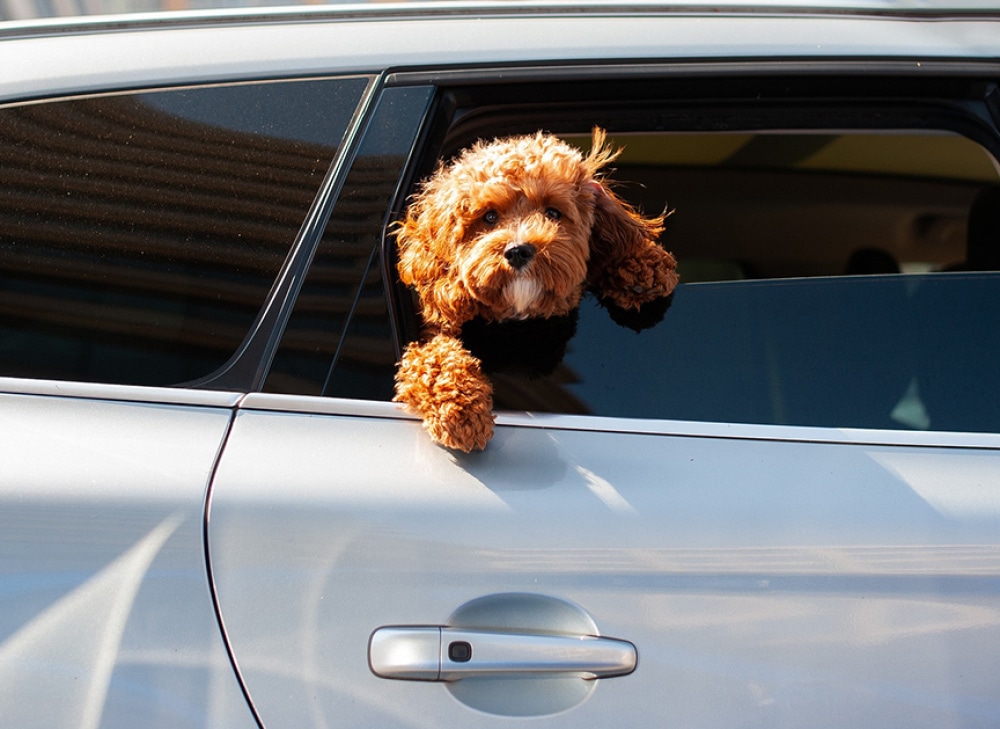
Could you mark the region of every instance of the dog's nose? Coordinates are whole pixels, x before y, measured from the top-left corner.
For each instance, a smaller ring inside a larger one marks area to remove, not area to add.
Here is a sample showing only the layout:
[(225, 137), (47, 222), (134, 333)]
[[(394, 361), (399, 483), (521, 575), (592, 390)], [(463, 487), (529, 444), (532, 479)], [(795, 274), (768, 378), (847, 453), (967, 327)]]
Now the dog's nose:
[(530, 244), (517, 244), (513, 243), (508, 245), (504, 252), (504, 256), (508, 262), (515, 270), (519, 270), (525, 267), (534, 257), (537, 251), (536, 247)]

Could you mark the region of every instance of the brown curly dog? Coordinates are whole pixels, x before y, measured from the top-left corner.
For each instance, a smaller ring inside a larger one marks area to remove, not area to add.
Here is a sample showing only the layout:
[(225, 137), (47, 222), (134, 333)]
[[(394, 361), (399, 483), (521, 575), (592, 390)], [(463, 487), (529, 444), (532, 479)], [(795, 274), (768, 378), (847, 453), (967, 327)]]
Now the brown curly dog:
[(397, 230), (399, 276), (417, 292), (424, 328), (421, 339), (407, 346), (397, 370), (395, 400), (417, 412), (434, 442), (463, 452), (485, 448), (493, 433), (492, 386), (479, 359), (462, 343), (462, 326), (476, 318), (488, 323), (559, 317), (575, 312), (585, 291), (590, 290), (613, 312), (637, 312), (650, 302), (667, 300), (677, 283), (676, 260), (656, 242), (663, 229), (664, 216), (645, 218), (613, 193), (601, 171), (622, 152), (607, 147), (605, 131), (595, 128), (589, 155), (553, 136), (541, 133), (476, 143), (423, 183)]

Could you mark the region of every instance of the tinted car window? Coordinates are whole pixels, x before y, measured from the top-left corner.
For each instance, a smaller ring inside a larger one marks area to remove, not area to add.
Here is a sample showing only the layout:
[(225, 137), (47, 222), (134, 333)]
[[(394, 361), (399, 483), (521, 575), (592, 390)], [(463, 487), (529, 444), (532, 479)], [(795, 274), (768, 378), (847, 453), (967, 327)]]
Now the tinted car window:
[(390, 399), (397, 351), (387, 308), (387, 293), (382, 279), (381, 244), (390, 203), (399, 190), (401, 172), (410, 154), (432, 93), (429, 88), (391, 88), (384, 92), (319, 245), (265, 385), (266, 391), (373, 399)]
[[(592, 301), (583, 310), (579, 330), (559, 373), (550, 381), (537, 381), (529, 386), (535, 401), (519, 403), (529, 409), (552, 410), (548, 398), (556, 398), (564, 410), (632, 417), (845, 427), (926, 429), (994, 432), (1000, 428), (1000, 403), (995, 384), (1000, 376), (1000, 350), (995, 333), (1000, 325), (1000, 273), (947, 273), (939, 274), (883, 275), (693, 284), (679, 286), (673, 306), (661, 324), (638, 335), (615, 325)], [(566, 408), (566, 393), (574, 396), (573, 406)]]
[(152, 385), (177, 384), (203, 377), (222, 365), (238, 347), (256, 317), (338, 147), (368, 80), (356, 78), (207, 87), (55, 101), (0, 108), (0, 375)]

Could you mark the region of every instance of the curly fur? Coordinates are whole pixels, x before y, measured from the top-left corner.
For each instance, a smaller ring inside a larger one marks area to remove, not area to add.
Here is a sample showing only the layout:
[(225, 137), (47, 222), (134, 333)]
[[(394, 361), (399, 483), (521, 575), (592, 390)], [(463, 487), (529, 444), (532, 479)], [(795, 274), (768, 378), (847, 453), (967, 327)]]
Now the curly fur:
[(664, 216), (645, 218), (612, 192), (602, 172), (621, 152), (607, 147), (604, 130), (594, 129), (592, 150), (587, 156), (554, 136), (541, 133), (477, 143), (448, 164), (442, 163), (414, 197), (396, 233), (399, 251), (398, 270), (401, 280), (417, 292), (425, 329), (420, 341), (407, 346), (397, 372), (396, 399), (418, 413), (435, 443), (466, 452), (485, 447), (493, 433), (492, 388), (480, 361), (462, 342), (462, 327), (476, 319), (484, 324), (573, 316), (585, 291), (590, 289), (612, 311), (637, 312), (660, 308), (649, 303), (667, 299), (677, 282), (676, 260), (656, 243), (663, 228)]

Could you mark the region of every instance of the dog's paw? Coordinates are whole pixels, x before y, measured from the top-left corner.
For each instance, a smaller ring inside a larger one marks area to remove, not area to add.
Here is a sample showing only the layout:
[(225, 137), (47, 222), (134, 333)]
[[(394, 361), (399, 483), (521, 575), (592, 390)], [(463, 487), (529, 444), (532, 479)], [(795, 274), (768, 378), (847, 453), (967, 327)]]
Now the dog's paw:
[(433, 441), (448, 448), (467, 452), (484, 448), (493, 435), (492, 386), (482, 372), (480, 361), (463, 347), (460, 341), (449, 335), (437, 335), (428, 342), (409, 345), (397, 369), (395, 401), (405, 404), (421, 417), (425, 428)]
[(654, 302), (670, 297), (678, 282), (676, 258), (656, 244), (649, 244), (635, 250), (627, 257), (604, 269), (594, 272), (588, 282), (588, 289), (610, 309), (615, 308), (628, 311), (637, 311), (649, 304), (653, 310), (659, 305)]
[(606, 308), (612, 320), (617, 324), (637, 332), (653, 327), (663, 319), (673, 300), (674, 291), (667, 295), (655, 298), (642, 304), (637, 308), (626, 309), (605, 298), (598, 302)]
[(492, 438), (494, 427), (494, 416), (492, 412), (490, 399), (486, 401), (466, 402), (459, 406), (450, 407), (438, 415), (425, 418), (424, 426), (433, 441), (447, 448), (468, 453), (474, 450), (483, 450)]
[(656, 245), (649, 245), (637, 252), (630, 258), (620, 261), (615, 269), (604, 272), (602, 279), (594, 288), (599, 297), (622, 309), (636, 310), (644, 305), (669, 296), (677, 285), (676, 261), (672, 255)]

